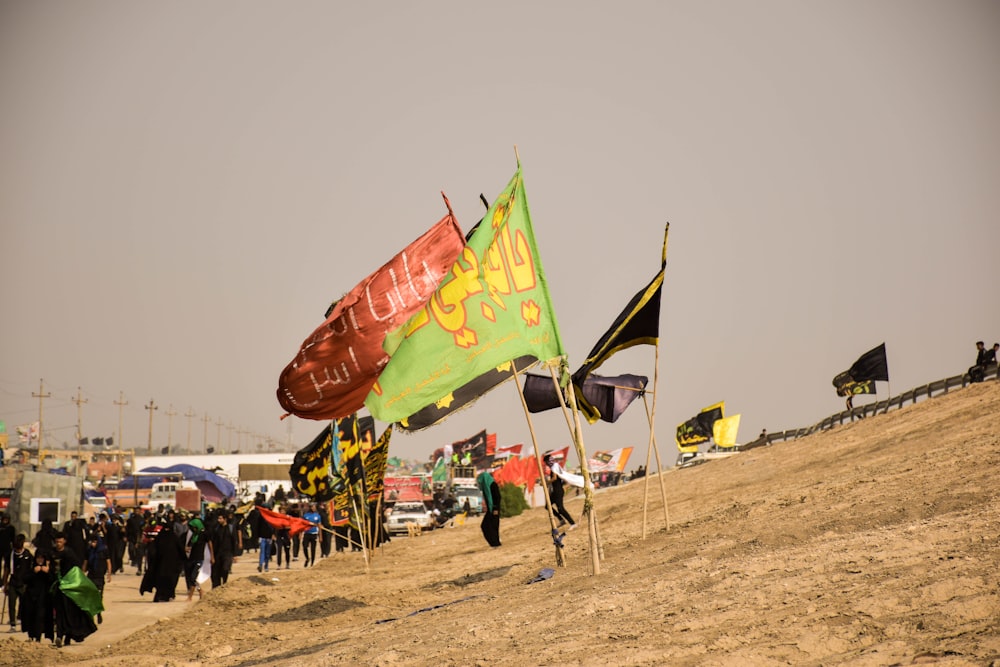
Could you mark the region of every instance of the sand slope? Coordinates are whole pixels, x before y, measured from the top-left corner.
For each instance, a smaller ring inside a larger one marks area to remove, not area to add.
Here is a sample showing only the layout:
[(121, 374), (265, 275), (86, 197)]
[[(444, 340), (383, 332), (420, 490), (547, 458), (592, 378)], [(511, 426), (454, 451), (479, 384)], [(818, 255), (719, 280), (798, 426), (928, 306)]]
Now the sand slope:
[[(245, 575), (193, 604), (148, 605), (166, 618), (153, 622), (136, 614), (114, 621), (119, 635), (129, 622), (142, 629), (125, 638), (108, 631), (69, 651), (25, 643), (20, 635), (0, 640), (0, 662), (19, 665), (75, 664), (121, 666), (362, 664), (375, 665), (893, 665), (897, 664), (1000, 665), (1000, 514), (997, 503), (1000, 463), (1000, 383), (988, 382), (793, 442), (777, 444), (664, 475), (671, 527), (667, 532), (657, 476), (649, 479), (646, 539), (642, 539), (643, 480), (595, 495), (605, 553), (600, 576), (591, 576), (585, 526), (567, 535), (568, 566), (556, 567), (547, 521), (541, 509), (501, 522), (502, 548), (489, 550), (474, 524), (392, 542), (377, 553), (368, 572), (358, 554), (332, 556), (311, 570), (296, 569), (260, 577), (248, 561), (239, 565)], [(527, 584), (545, 566), (557, 570), (549, 581)], [(583, 502), (572, 498), (568, 509), (579, 517)], [(127, 605), (111, 601), (108, 618)]]

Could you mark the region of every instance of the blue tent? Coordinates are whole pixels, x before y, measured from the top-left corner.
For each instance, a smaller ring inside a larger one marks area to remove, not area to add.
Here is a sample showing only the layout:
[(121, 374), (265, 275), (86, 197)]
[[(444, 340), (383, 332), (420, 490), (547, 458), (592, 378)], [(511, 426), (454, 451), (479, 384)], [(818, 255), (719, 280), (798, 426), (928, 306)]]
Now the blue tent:
[[(168, 467), (148, 467), (138, 471), (144, 473), (163, 473), (165, 478), (170, 473), (181, 473), (184, 480), (194, 481), (205, 497), (211, 502), (235, 497), (236, 487), (232, 482), (214, 473), (189, 464), (176, 464)], [(145, 489), (162, 480), (154, 475), (134, 477), (129, 476), (121, 480), (118, 485), (119, 489), (141, 488)]]

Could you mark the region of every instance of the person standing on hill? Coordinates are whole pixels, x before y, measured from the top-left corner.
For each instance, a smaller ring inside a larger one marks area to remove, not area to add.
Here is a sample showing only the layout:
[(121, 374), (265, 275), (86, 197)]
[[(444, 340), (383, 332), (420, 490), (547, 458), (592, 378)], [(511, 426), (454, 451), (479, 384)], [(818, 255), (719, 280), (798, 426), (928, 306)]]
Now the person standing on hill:
[(499, 487), (490, 472), (481, 472), (476, 479), (477, 486), (484, 496), (484, 512), (481, 527), (482, 532), (488, 544), (493, 548), (500, 547), (501, 543), (499, 534), (501, 497)]
[(564, 483), (563, 476), (565, 472), (559, 462), (554, 459), (550, 454), (546, 454), (544, 458), (544, 463), (549, 469), (548, 477), (551, 505), (553, 513), (559, 521), (557, 528), (560, 528), (567, 523), (571, 524), (568, 530), (572, 530), (576, 527), (576, 523), (564, 506)]

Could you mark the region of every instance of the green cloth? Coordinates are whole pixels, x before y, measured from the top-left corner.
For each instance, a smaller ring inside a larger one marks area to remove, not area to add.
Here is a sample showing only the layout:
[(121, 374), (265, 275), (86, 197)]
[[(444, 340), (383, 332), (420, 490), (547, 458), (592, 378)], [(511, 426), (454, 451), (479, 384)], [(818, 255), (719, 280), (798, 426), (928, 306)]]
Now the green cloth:
[(490, 472), (481, 472), (476, 479), (477, 486), (483, 494), (487, 513), (491, 512), (495, 509), (493, 495), (491, 491), (491, 486), (496, 482)]
[(61, 592), (73, 601), (80, 609), (93, 616), (103, 612), (104, 608), (100, 592), (95, 585), (83, 572), (79, 567), (74, 566), (57, 582)]
[(431, 478), (433, 482), (447, 482), (448, 474), (444, 459), (443, 457), (439, 457), (432, 471)]
[(402, 327), (386, 336), (384, 349), (391, 357), (366, 400), (366, 406), (378, 420), (395, 423), (434, 403), (448, 404), (452, 400), (451, 393), (490, 370), (525, 355), (543, 361), (562, 356), (564, 352), (533, 231), (519, 163), (517, 171), (473, 233), (448, 276), (440, 284), (428, 304)]

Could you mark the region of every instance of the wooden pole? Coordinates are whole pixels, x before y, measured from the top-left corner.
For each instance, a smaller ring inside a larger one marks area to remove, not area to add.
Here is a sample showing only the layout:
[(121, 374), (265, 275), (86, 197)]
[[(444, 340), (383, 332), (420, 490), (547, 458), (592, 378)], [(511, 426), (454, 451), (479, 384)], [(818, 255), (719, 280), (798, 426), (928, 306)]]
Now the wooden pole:
[[(654, 453), (656, 458), (660, 489), (664, 510), (664, 515), (667, 531), (669, 532), (671, 526), (663, 476), (664, 473), (658, 449), (658, 445), (653, 434), (653, 416), (644, 394), (643, 398), (648, 420), (650, 424), (651, 439)], [(643, 539), (645, 539), (645, 506), (644, 509), (643, 534)], [(649, 468), (647, 462), (647, 478), (649, 475)], [(654, 406), (655, 404), (655, 392), (654, 394)]]
[[(653, 400), (651, 410), (648, 404), (645, 393), (643, 393), (643, 399), (646, 410), (649, 427), (649, 448), (655, 452), (658, 475), (667, 531), (670, 530), (669, 514), (663, 478), (663, 472), (657, 444), (655, 437), (655, 409), (658, 390), (659, 356), (659, 339), (658, 334), (656, 338), (653, 389)], [(646, 526), (649, 467), (649, 453), (647, 450), (646, 475), (646, 481), (644, 485), (644, 494), (642, 528), (642, 539), (646, 539)], [(665, 269), (668, 244), (669, 222), (665, 224), (664, 239), (661, 254), (661, 274)]]
[[(567, 422), (581, 466), (581, 474), (584, 478), (584, 513), (587, 519), (589, 541), (592, 560), (592, 570), (595, 575), (600, 573), (600, 561), (603, 557), (603, 549), (601, 544), (599, 526), (596, 520), (593, 501), (593, 484), (589, 471), (579, 418), (579, 413), (575, 399), (575, 390), (570, 386), (569, 394), (576, 427), (571, 426), (567, 416)], [(564, 414), (569, 414), (559, 382), (554, 367), (550, 367), (551, 377)]]
[(554, 540), (556, 564), (560, 567), (565, 567), (566, 563), (565, 555), (555, 523), (552, 506), (549, 495), (537, 440), (528, 408), (520, 383), (516, 363), (512, 363), (513, 377), (529, 429), (534, 451), (536, 463), (541, 481), (547, 509), (547, 513), (550, 524), (550, 530)]
[[(600, 561), (603, 557), (603, 551), (600, 539), (599, 527), (593, 497), (593, 485), (588, 468), (585, 448), (582, 436), (582, 428), (575, 393), (575, 388), (571, 386), (568, 392), (570, 408), (574, 417), (575, 428), (573, 432), (574, 444), (581, 463), (581, 472), (584, 478), (584, 489), (585, 493), (584, 510), (588, 518), (588, 532), (590, 544), (592, 568), (592, 575), (600, 575)], [(561, 392), (557, 392), (558, 396), (563, 400)], [(554, 369), (551, 369), (554, 377)]]

